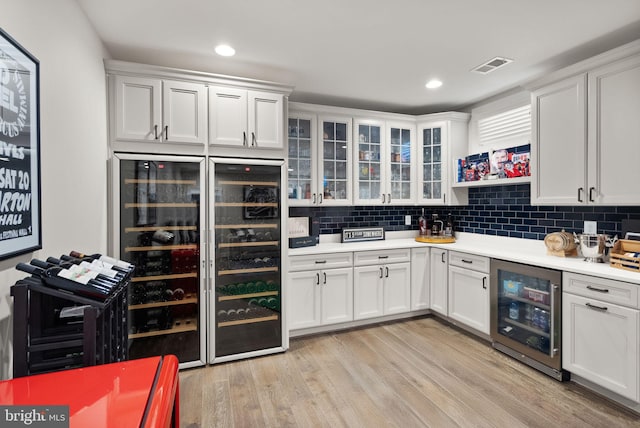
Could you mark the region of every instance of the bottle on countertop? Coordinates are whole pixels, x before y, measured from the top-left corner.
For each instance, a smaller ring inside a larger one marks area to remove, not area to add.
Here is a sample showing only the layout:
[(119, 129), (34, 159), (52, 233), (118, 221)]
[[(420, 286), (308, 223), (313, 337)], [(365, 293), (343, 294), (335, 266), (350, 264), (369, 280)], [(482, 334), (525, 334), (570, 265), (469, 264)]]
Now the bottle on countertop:
[(446, 218), (444, 230), (444, 235), (447, 237), (453, 237), (454, 235), (454, 224), (453, 220), (452, 215), (453, 214), (449, 213)]
[(438, 219), (438, 214), (434, 213), (433, 215), (432, 213), (432, 224), (431, 228), (432, 236), (440, 236), (441, 233), (443, 228), (443, 223), (442, 221)]
[(428, 235), (427, 230), (428, 232), (427, 220), (424, 214), (424, 208), (422, 208), (422, 213), (418, 220), (419, 226), (419, 235), (422, 236), (426, 236)]

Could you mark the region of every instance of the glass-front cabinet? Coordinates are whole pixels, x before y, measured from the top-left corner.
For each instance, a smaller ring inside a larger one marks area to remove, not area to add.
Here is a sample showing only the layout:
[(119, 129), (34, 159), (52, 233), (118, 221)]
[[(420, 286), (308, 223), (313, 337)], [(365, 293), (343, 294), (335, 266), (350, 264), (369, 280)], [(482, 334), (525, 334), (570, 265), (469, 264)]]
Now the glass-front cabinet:
[(327, 117), (319, 116), (319, 125), (320, 142), (319, 147), (320, 170), (318, 179), (320, 191), (315, 205), (348, 205), (352, 202), (351, 185), (352, 168), (351, 147), (352, 142), (351, 135), (351, 118), (345, 117)]
[(377, 204), (382, 202), (387, 197), (385, 185), (384, 166), (386, 163), (386, 158), (383, 152), (384, 150), (383, 140), (384, 132), (384, 126), (382, 122), (370, 120), (356, 119), (354, 123), (355, 134), (354, 137), (354, 147), (357, 147), (357, 155), (355, 177), (355, 187), (354, 192), (356, 204)]
[(298, 113), (289, 115), (288, 124), (288, 197), (290, 206), (307, 206), (318, 203), (319, 196), (317, 173), (317, 149), (316, 122), (315, 115)]
[(447, 147), (443, 145), (443, 141), (446, 137), (446, 128), (443, 123), (432, 123), (420, 127), (419, 132), (419, 155), (420, 183), (419, 198), (420, 202), (445, 203), (443, 187), (443, 180), (446, 176), (447, 170), (447, 164), (442, 160), (446, 158), (444, 151)]
[(415, 158), (414, 153), (416, 141), (415, 134), (415, 127), (412, 123), (392, 122), (387, 122), (388, 148), (387, 176), (388, 186), (386, 202), (392, 204), (403, 204), (415, 201), (415, 185), (414, 172)]
[(214, 193), (209, 217), (213, 225), (213, 260), (211, 276), (213, 283), (213, 288), (210, 317), (210, 362), (219, 362), (234, 358), (233, 355), (243, 354), (247, 356), (283, 351), (284, 323), (282, 315), (282, 220), (281, 191), (284, 180), (283, 161), (269, 161), (214, 158), (211, 162), (210, 173), (211, 187)]
[(205, 306), (202, 295), (204, 280), (204, 253), (201, 238), (201, 226), (205, 217), (203, 204), (204, 184), (204, 159), (197, 157), (116, 154), (114, 156), (114, 186), (118, 196), (114, 202), (116, 213), (114, 217), (116, 248), (119, 248), (119, 257), (135, 265), (136, 269), (130, 285), (128, 314), (130, 359), (165, 354), (175, 354), (183, 367), (205, 364), (205, 344), (203, 324), (205, 317)]

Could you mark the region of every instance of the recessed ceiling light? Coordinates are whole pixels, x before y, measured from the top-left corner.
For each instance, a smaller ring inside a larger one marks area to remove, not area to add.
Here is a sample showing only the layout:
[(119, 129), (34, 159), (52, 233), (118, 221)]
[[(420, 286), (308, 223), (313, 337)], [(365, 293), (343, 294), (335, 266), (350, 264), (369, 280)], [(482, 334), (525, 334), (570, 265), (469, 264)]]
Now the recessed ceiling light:
[(438, 88), (443, 85), (442, 81), (436, 79), (432, 79), (426, 83), (425, 87), (429, 89), (434, 89)]
[(228, 45), (227, 45), (222, 44), (215, 47), (215, 51), (218, 55), (228, 57), (235, 55), (235, 49)]

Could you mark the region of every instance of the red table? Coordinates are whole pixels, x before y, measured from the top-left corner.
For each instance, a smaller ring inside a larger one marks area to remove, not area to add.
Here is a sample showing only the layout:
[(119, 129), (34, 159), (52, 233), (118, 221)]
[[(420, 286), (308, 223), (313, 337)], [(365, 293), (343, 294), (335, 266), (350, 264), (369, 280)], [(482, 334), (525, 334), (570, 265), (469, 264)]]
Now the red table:
[(174, 355), (155, 357), (23, 377), (0, 382), (0, 405), (69, 405), (70, 428), (153, 427), (179, 427), (179, 395), (178, 360)]

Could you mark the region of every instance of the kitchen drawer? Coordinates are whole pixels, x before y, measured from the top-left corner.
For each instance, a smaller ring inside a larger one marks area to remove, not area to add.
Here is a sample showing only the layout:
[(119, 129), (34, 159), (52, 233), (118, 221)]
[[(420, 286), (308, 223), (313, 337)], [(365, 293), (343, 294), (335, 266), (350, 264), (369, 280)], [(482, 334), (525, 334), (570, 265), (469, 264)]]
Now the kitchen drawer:
[(288, 269), (290, 272), (297, 271), (304, 271), (320, 269), (327, 269), (349, 267), (353, 267), (353, 253), (349, 252), (339, 252), (341, 253), (317, 254), (318, 255), (290, 256), (288, 263)]
[(454, 251), (449, 251), (449, 265), (454, 266), (462, 267), (470, 269), (481, 272), (488, 273), (490, 272), (490, 258), (482, 256), (475, 255)]
[(640, 285), (574, 273), (563, 272), (563, 291), (582, 296), (599, 300), (605, 302), (617, 304), (633, 308), (640, 308), (638, 297), (638, 289)]
[(404, 249), (381, 250), (354, 252), (354, 266), (360, 266), (394, 263), (403, 262), (410, 262), (411, 258), (411, 250), (408, 248)]

